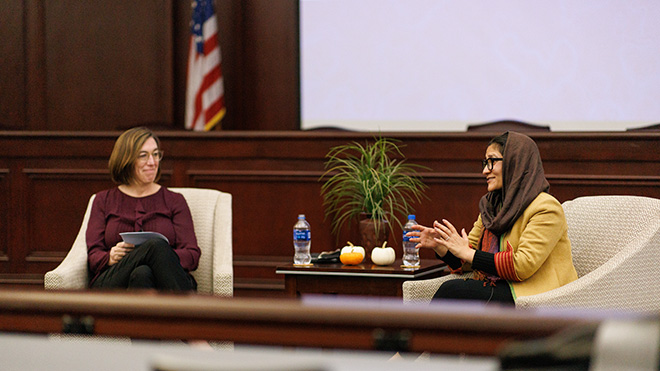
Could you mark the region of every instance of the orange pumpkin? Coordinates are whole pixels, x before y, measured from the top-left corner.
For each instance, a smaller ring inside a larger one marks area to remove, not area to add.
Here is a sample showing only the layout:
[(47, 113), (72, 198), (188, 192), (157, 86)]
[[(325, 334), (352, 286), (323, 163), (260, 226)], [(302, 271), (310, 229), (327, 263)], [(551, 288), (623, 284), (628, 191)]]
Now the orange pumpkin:
[(346, 252), (340, 255), (340, 260), (343, 264), (348, 265), (355, 265), (359, 264), (363, 261), (364, 257), (360, 252)]

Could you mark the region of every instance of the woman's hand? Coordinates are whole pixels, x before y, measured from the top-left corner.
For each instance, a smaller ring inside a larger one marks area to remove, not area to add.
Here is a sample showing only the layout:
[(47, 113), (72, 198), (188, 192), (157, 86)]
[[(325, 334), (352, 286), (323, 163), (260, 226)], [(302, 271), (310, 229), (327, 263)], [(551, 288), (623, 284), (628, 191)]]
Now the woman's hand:
[(475, 251), (474, 249), (470, 248), (469, 243), (468, 236), (464, 228), (462, 230), (460, 235), (453, 225), (447, 220), (443, 219), (441, 223), (434, 221), (434, 230), (438, 236), (434, 237), (435, 242), (452, 252), (453, 255), (467, 262), (472, 263), (474, 257)]
[(129, 244), (122, 241), (117, 244), (110, 249), (108, 265), (111, 266), (119, 262), (128, 253), (133, 250), (134, 246), (133, 244)]
[(444, 257), (446, 255), (447, 251), (446, 247), (437, 243), (435, 239), (438, 235), (434, 228), (427, 227), (419, 225), (412, 226), (413, 231), (408, 233), (407, 236), (411, 237), (409, 241), (417, 243), (416, 248), (418, 249), (424, 247), (433, 249), (440, 257)]

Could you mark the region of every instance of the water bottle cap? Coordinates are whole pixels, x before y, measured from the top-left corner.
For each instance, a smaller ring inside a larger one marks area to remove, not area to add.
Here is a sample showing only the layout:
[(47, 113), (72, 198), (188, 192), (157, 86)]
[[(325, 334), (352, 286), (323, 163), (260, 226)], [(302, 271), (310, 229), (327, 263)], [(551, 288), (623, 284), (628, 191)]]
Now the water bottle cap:
[(305, 219), (305, 215), (303, 214), (299, 214), (298, 217), (298, 219)]
[(417, 217), (413, 214), (409, 214), (411, 215), (408, 215), (408, 220), (413, 220)]

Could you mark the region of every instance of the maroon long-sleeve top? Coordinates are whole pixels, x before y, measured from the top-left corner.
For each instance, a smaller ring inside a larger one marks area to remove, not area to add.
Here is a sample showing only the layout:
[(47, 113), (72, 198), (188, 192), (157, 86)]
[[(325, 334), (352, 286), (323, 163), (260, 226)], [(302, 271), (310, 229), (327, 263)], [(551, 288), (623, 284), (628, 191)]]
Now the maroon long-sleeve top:
[(88, 264), (91, 278), (90, 285), (108, 266), (110, 249), (123, 239), (119, 234), (125, 232), (148, 231), (158, 232), (167, 237), (179, 258), (181, 266), (187, 271), (192, 271), (197, 268), (201, 251), (198, 246), (194, 232), (192, 218), (189, 207), (182, 195), (162, 187), (155, 194), (139, 198), (129, 196), (123, 193), (117, 188), (102, 191), (97, 193), (93, 203), (86, 233), (86, 239), (88, 250)]

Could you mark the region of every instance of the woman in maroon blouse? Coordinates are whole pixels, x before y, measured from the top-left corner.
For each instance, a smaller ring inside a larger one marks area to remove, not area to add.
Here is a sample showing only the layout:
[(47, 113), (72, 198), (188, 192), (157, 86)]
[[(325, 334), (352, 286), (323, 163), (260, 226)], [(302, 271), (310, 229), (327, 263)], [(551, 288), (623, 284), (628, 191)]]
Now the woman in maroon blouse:
[[(160, 177), (160, 161), (163, 155), (158, 138), (148, 128), (138, 127), (126, 131), (117, 140), (109, 160), (109, 168), (112, 179), (119, 186), (97, 193), (93, 203), (86, 235), (91, 288), (149, 288), (168, 291), (187, 291), (196, 289), (196, 282), (189, 273), (197, 268), (201, 253), (194, 232), (191, 214), (184, 197), (156, 183)], [(136, 246), (123, 242), (119, 233), (149, 231), (162, 233), (169, 240), (169, 244), (161, 239), (153, 239)]]

